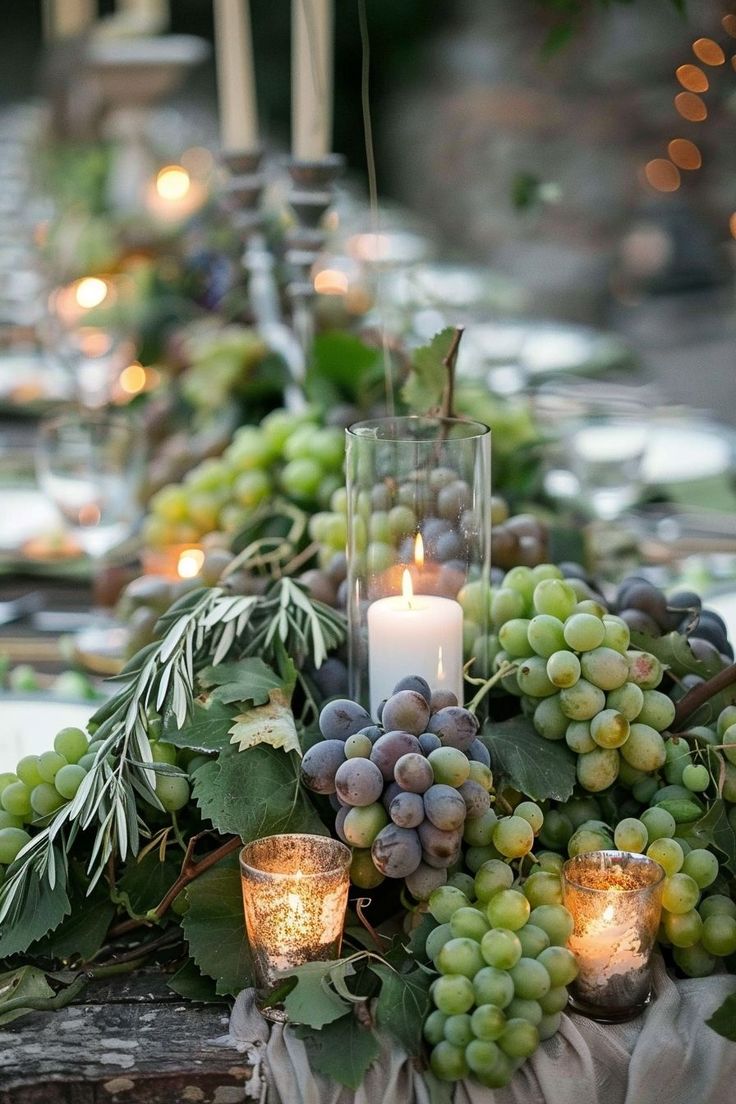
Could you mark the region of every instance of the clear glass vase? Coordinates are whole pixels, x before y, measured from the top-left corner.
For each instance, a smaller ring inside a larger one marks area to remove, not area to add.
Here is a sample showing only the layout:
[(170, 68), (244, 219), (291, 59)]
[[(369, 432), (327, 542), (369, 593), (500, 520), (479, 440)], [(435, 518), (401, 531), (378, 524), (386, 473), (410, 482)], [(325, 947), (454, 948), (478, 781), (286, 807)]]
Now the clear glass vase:
[(348, 497), (348, 602), (351, 690), (354, 698), (370, 708), (373, 715), (401, 677), (420, 674), (432, 688), (451, 691), (463, 704), (463, 666), (471, 661), (474, 678), (488, 675), (490, 592), (490, 429), (480, 422), (424, 417), (393, 417), (356, 423), (347, 430), (346, 462)]

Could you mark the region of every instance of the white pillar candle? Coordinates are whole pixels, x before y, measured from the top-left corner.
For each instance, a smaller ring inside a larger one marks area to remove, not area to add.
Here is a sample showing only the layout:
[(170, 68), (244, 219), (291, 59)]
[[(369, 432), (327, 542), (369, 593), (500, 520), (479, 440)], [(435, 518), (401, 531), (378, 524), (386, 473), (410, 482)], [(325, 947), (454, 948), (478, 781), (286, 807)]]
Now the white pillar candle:
[(96, 17), (97, 11), (97, 0), (44, 0), (43, 12), (44, 37), (49, 41), (73, 37), (82, 34), (89, 29)]
[(444, 688), (456, 693), (459, 703), (463, 702), (463, 615), (461, 605), (453, 599), (427, 594), (414, 595), (410, 573), (407, 568), (403, 573), (402, 594), (376, 600), (369, 606), (367, 614), (369, 661), (370, 704), (373, 715), (382, 699), (389, 696), (395, 684), (407, 675), (421, 675), (433, 689)]
[(333, 59), (333, 27), (334, 21), (333, 0), (292, 0), (292, 153), (297, 160), (313, 160), (322, 158), (330, 152), (332, 143)]
[(249, 0), (214, 0), (216, 55), (221, 144), (225, 152), (239, 152), (253, 150), (259, 143)]
[(165, 30), (169, 22), (169, 0), (118, 0), (117, 5), (118, 10), (134, 16), (145, 26), (157, 31)]

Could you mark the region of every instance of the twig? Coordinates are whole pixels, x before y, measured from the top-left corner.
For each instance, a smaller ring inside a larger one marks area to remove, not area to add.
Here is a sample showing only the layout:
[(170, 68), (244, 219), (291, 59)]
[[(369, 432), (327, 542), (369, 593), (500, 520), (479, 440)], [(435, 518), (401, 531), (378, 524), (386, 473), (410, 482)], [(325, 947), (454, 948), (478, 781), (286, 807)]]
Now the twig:
[(242, 846), (242, 842), (239, 837), (232, 837), (218, 848), (197, 862), (193, 862), (191, 858), (199, 836), (190, 839), (178, 878), (169, 889), (160, 903), (143, 918), (131, 919), (122, 922), (111, 929), (108, 937), (115, 938), (146, 925), (158, 923), (164, 916), (179, 893), (190, 883), (228, 855)]
[(455, 377), (457, 360), (460, 344), (464, 331), (464, 326), (457, 326), (448, 352), (443, 360), (443, 364), (446, 369), (446, 381), (439, 415), (444, 419), (455, 418), (454, 407)]
[(675, 716), (672, 725), (672, 731), (676, 732), (684, 722), (712, 697), (736, 682), (736, 663), (734, 663), (719, 672), (708, 680), (693, 687), (677, 704)]
[[(483, 680), (480, 688), (467, 707), (468, 711), (475, 715), (478, 707), (480, 703), (485, 696), (495, 685), (514, 672), (517, 665), (508, 661), (504, 661), (499, 668), (497, 672), (487, 680)], [(473, 679), (468, 679), (476, 685), (478, 680)]]

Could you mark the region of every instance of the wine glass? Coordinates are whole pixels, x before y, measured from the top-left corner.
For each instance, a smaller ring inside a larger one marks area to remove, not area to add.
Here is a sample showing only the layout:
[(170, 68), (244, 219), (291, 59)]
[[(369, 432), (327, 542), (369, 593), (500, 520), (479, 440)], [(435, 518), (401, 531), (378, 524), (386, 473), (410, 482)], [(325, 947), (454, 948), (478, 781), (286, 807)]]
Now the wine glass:
[[(117, 413), (69, 413), (41, 423), (36, 457), (37, 475), (40, 487), (58, 509), (79, 545), (97, 568), (132, 534), (141, 513), (139, 496), (144, 470), (143, 435), (134, 420)], [(91, 628), (83, 630), (77, 640), (78, 650), (86, 654), (115, 656), (122, 640), (120, 626), (116, 628), (109, 614), (96, 611)]]

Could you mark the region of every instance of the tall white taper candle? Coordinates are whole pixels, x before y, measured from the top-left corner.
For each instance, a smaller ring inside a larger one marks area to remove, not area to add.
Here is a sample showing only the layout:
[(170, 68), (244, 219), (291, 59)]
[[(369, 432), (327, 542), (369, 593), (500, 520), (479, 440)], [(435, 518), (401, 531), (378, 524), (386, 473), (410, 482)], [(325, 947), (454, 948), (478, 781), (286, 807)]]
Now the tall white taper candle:
[(333, 89), (333, 31), (334, 19), (333, 0), (292, 0), (292, 153), (297, 160), (312, 160), (321, 158), (330, 152), (332, 143)]
[(214, 0), (216, 54), (221, 144), (223, 151), (232, 152), (253, 150), (259, 143), (249, 0)]
[(47, 41), (51, 41), (80, 35), (87, 31), (96, 18), (97, 12), (97, 0), (44, 0), (43, 9), (43, 20), (44, 36)]

